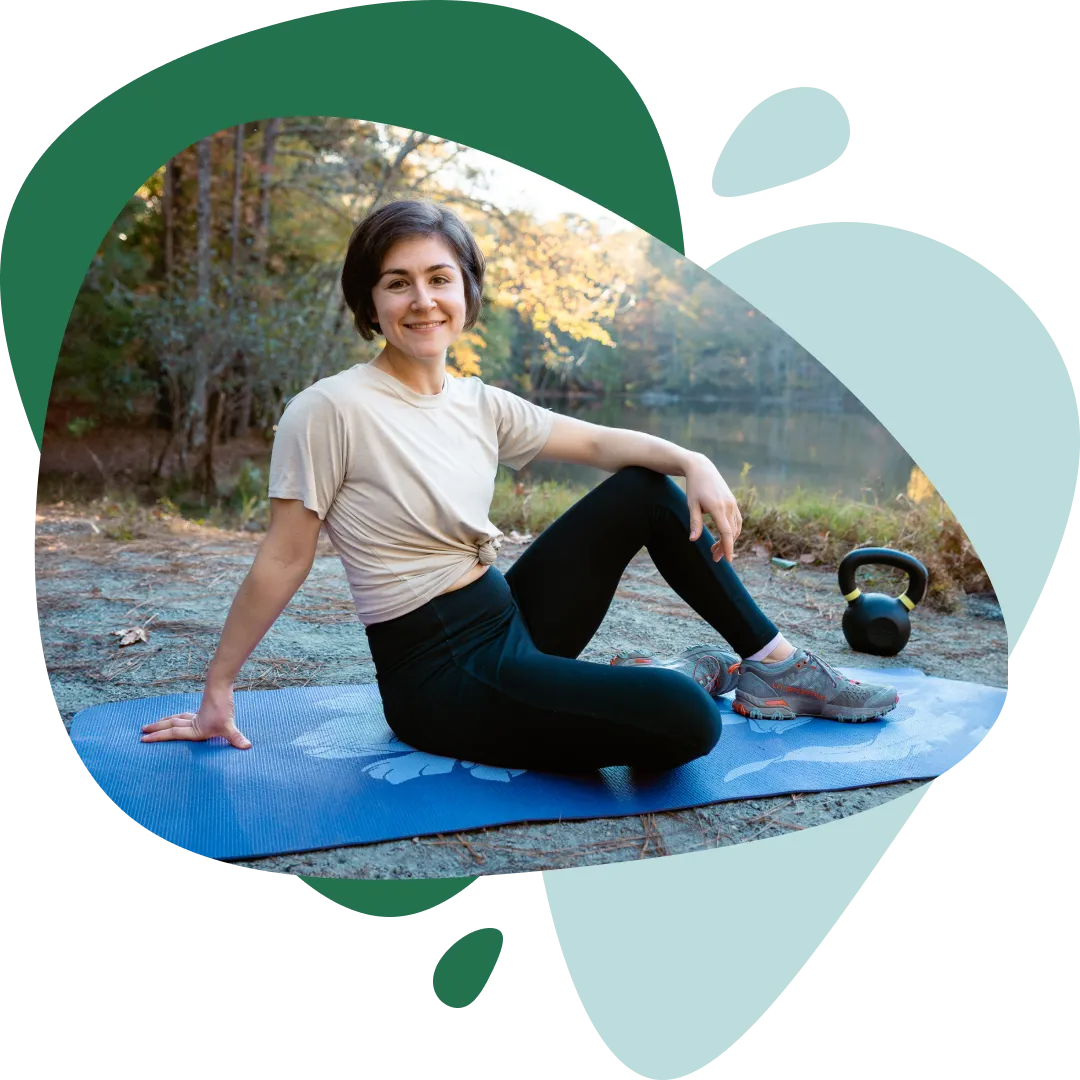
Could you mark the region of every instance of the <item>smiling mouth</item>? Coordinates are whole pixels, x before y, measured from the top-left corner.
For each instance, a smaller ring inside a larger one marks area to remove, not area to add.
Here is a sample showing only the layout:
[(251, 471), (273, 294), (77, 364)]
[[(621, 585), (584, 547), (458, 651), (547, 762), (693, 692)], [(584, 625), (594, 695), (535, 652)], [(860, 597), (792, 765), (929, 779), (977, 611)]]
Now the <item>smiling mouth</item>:
[(441, 321), (409, 324), (405, 324), (406, 328), (411, 329), (427, 329), (443, 325), (445, 320)]

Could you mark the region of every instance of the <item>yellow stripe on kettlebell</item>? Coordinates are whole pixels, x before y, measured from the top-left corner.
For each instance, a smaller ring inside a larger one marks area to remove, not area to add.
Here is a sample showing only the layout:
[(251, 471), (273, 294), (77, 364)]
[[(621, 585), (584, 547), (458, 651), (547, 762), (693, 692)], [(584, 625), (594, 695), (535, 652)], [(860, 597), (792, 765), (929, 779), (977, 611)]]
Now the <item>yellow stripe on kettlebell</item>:
[(905, 592), (898, 597), (899, 601), (910, 611), (914, 609), (916, 605), (908, 597)]
[(851, 593), (844, 595), (844, 599), (849, 602), (853, 602), (855, 600), (861, 595), (861, 591), (859, 588), (855, 588)]

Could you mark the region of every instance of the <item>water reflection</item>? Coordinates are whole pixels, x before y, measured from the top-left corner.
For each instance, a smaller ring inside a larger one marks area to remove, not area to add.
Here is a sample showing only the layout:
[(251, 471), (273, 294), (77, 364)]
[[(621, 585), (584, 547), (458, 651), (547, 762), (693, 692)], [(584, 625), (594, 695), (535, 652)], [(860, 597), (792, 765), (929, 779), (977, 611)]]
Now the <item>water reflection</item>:
[[(593, 401), (547, 399), (541, 403), (557, 412), (604, 425), (642, 430), (708, 455), (734, 487), (746, 462), (751, 466), (749, 478), (764, 499), (775, 499), (800, 488), (859, 500), (887, 502), (902, 492), (919, 502), (934, 490), (906, 452), (867, 410), (852, 398), (842, 405), (832, 402), (820, 407), (794, 406), (776, 400), (752, 402), (735, 407), (728, 403), (672, 401), (652, 404), (642, 399), (610, 397)], [(607, 474), (589, 467), (536, 461), (521, 471), (521, 480), (557, 479), (592, 487)]]

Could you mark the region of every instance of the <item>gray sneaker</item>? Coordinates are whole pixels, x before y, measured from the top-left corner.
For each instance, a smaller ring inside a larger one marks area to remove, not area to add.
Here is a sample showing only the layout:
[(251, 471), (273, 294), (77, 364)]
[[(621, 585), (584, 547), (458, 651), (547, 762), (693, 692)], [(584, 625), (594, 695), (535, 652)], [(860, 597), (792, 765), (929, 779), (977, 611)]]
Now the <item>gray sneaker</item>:
[(896, 689), (889, 685), (864, 683), (848, 679), (815, 654), (799, 648), (788, 660), (778, 663), (742, 661), (733, 709), (748, 718), (774, 720), (793, 719), (798, 716), (819, 717), (845, 722), (862, 722), (880, 718), (895, 708), (899, 700)]
[(696, 644), (673, 656), (665, 656), (647, 652), (630, 652), (618, 654), (609, 662), (613, 665), (640, 665), (658, 667), (678, 671), (692, 678), (712, 696), (717, 697), (733, 690), (739, 680), (739, 656), (716, 645)]

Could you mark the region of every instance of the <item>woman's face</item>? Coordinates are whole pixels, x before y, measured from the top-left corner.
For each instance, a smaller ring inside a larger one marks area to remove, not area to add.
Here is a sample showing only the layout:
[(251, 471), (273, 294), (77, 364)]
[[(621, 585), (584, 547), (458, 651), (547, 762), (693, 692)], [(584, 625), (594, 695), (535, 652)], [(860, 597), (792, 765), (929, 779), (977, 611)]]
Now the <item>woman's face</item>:
[(466, 316), (466, 302), (464, 276), (452, 248), (438, 235), (409, 238), (395, 243), (386, 253), (381, 264), (382, 274), (371, 291), (376, 319), (389, 346), (407, 356), (424, 360), (440, 359), (462, 331)]

